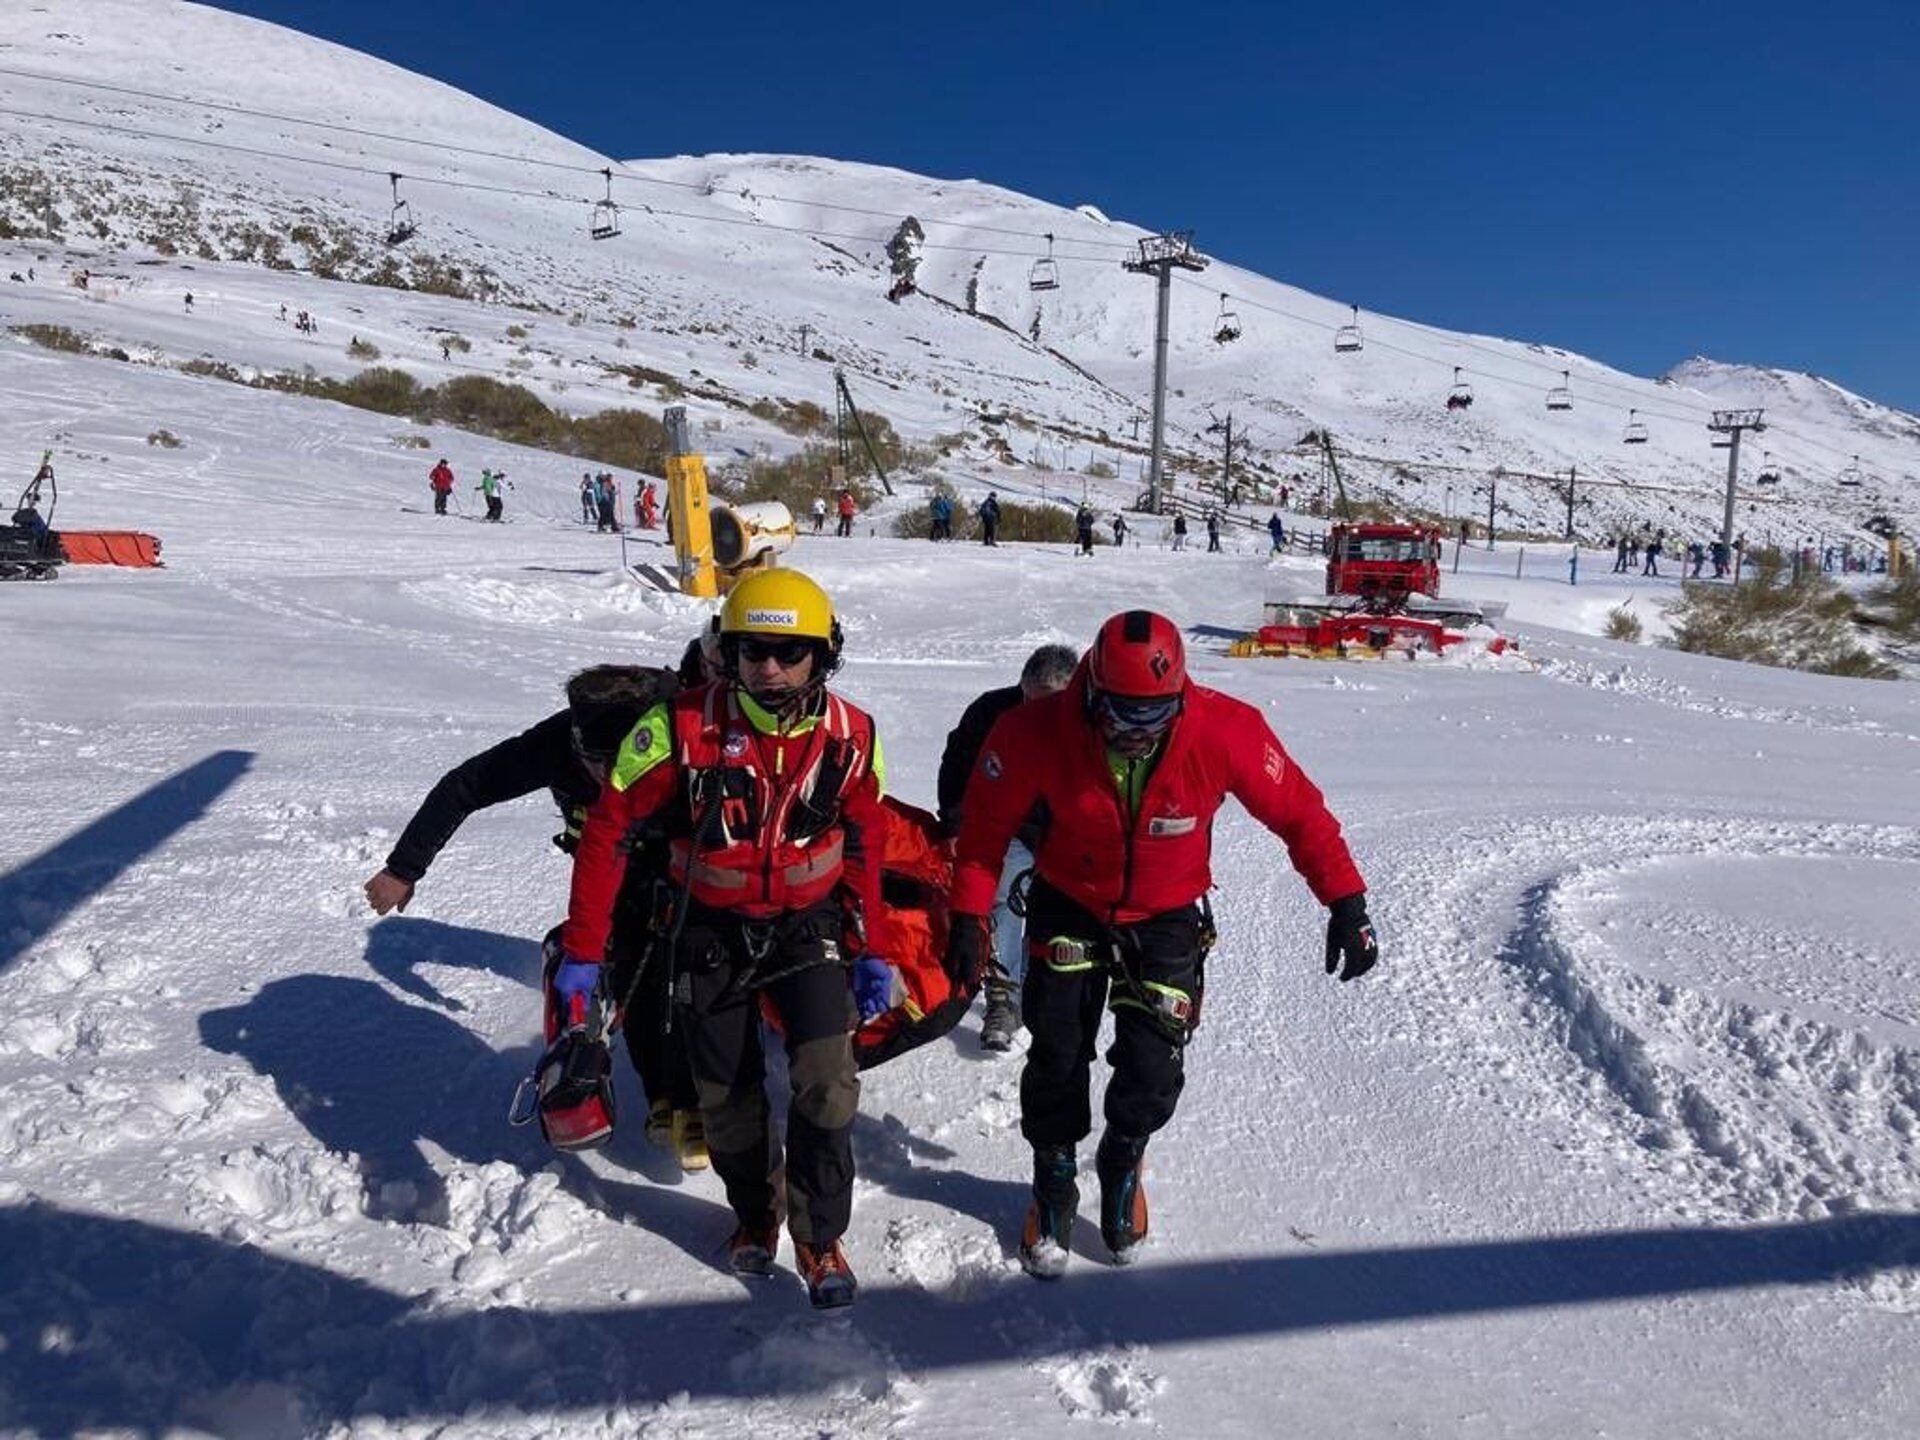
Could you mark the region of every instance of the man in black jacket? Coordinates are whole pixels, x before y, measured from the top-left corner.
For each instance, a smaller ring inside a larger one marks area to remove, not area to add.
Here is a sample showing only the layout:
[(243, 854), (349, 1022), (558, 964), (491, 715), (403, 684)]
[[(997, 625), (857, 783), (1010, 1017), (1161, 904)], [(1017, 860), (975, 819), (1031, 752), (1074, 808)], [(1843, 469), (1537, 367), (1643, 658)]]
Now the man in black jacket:
[[(717, 635), (709, 633), (690, 643), (677, 671), (599, 665), (569, 679), (567, 708), (453, 768), (436, 783), (404, 830), (381, 871), (367, 881), (363, 892), (377, 915), (404, 910), (439, 852), (473, 812), (547, 789), (552, 793), (564, 823), (553, 844), (570, 855), (586, 812), (600, 793), (605, 761), (647, 708), (685, 684), (703, 683), (718, 662)], [(677, 1151), (684, 1168), (703, 1169), (708, 1162), (691, 1074), (678, 1036), (666, 1033), (667, 994), (665, 984), (642, 983), (634, 968), (644, 956), (644, 941), (652, 919), (654, 881), (666, 872), (664, 846), (641, 841), (634, 852), (616, 909), (611, 986), (614, 995), (632, 995), (622, 1018), (627, 1047), (649, 1105), (648, 1137)]]
[[(1022, 668), (1019, 684), (983, 693), (968, 706), (954, 730), (948, 736), (939, 769), (937, 786), (939, 817), (944, 835), (951, 837), (959, 832), (961, 801), (987, 735), (1001, 715), (1023, 702), (1065, 689), (1079, 660), (1077, 654), (1065, 645), (1049, 644), (1034, 651)], [(1018, 999), (1025, 968), (1022, 919), (1009, 908), (1009, 893), (1016, 880), (1032, 865), (1030, 846), (1042, 817), (1032, 817), (1012, 842), (995, 899), (992, 919), (996, 956), (983, 987), (987, 996), (981, 1043), (986, 1050), (1008, 1051), (1021, 1024)]]

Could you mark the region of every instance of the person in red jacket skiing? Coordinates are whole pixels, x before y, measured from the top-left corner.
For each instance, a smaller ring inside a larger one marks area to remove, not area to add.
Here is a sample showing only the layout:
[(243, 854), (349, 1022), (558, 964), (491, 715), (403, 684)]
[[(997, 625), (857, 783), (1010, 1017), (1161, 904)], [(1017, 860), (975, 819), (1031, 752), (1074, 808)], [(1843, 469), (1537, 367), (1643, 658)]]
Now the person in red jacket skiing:
[(1171, 1119), (1182, 1088), (1184, 1048), (1199, 1019), (1205, 954), (1213, 939), (1207, 895), (1213, 816), (1229, 794), (1284, 841), (1292, 864), (1330, 913), (1326, 971), (1351, 981), (1373, 968), (1378, 952), (1365, 904), (1365, 885), (1321, 793), (1288, 755), (1257, 709), (1188, 680), (1179, 629), (1164, 616), (1138, 609), (1108, 619), (1066, 690), (1009, 710), (990, 730), (967, 786), (957, 847), (947, 969), (978, 978), (990, 961), (989, 914), (1008, 842), (1036, 807), (1044, 815), (1026, 907), (1027, 974), (1021, 1002), (1032, 1040), (1021, 1078), (1022, 1133), (1034, 1149), (1033, 1196), (1022, 1237), (1021, 1262), (1041, 1279), (1063, 1273), (1078, 1198), (1076, 1146), (1091, 1130), (1089, 1082), (1103, 1006), (1114, 1011), (1113, 1072), (1104, 1096), (1106, 1127), (1096, 1155), (1102, 1237), (1117, 1263), (1127, 1263), (1148, 1228), (1141, 1168), (1148, 1139)]
[(454, 475), (446, 459), (442, 457), (429, 473), (430, 487), (434, 496), (434, 513), (445, 516), (448, 498), (454, 489), (455, 481)]
[[(864, 947), (864, 918), (881, 916), (878, 857), (883, 764), (872, 718), (826, 688), (841, 656), (842, 634), (826, 592), (797, 570), (758, 570), (734, 586), (721, 613), (720, 638), (726, 680), (686, 690), (646, 711), (618, 747), (581, 833), (553, 990), (573, 1023), (606, 1004), (601, 974), (627, 858), (626, 838), (643, 823), (663, 827), (677, 900), (670, 953), (674, 1021), (687, 1046), (711, 1158), (738, 1222), (726, 1248), (736, 1274), (769, 1275), (777, 1253), (783, 1209), (811, 1300), (820, 1309), (851, 1304), (857, 1286), (840, 1241), (850, 1219), (854, 1173), (851, 1137), (860, 1087), (851, 1036), (857, 1022), (848, 969)], [(784, 1038), (791, 1091), (785, 1165), (771, 1135), (761, 1035), (762, 1004), (776, 1015)]]

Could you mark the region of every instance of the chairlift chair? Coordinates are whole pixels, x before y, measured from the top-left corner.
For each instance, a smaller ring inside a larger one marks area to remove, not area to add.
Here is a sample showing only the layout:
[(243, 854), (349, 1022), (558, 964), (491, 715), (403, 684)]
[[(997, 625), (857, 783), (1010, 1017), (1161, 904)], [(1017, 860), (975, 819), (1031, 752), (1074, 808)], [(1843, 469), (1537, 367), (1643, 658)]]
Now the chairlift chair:
[(1238, 339), (1242, 332), (1241, 324), (1236, 312), (1227, 307), (1227, 294), (1223, 291), (1220, 296), (1221, 308), (1216, 320), (1216, 326), (1213, 339), (1218, 343), (1224, 344)]
[(1570, 386), (1570, 371), (1562, 370), (1562, 384), (1548, 390), (1545, 403), (1549, 411), (1567, 411), (1573, 408)]
[(1462, 367), (1455, 366), (1454, 371), (1454, 380), (1452, 388), (1446, 400), (1446, 408), (1450, 411), (1469, 409), (1473, 404), (1474, 398), (1471, 386), (1463, 377)]
[(1035, 261), (1030, 270), (1029, 281), (1029, 289), (1034, 292), (1049, 291), (1059, 288), (1057, 265), (1052, 257), (1054, 236), (1050, 232), (1045, 236), (1048, 246), (1048, 253), (1046, 257)]
[(611, 171), (609, 167), (601, 170), (607, 186), (605, 198), (594, 203), (590, 223), (590, 237), (597, 241), (610, 239), (620, 235), (619, 210), (611, 196)]
[(1779, 467), (1769, 452), (1765, 452), (1759, 471), (1756, 477), (1756, 483), (1760, 485), (1776, 485), (1782, 480)]
[(418, 230), (412, 216), (409, 203), (399, 196), (398, 183), (401, 177), (397, 172), (389, 172), (393, 199), (389, 230), (384, 241), (390, 246), (397, 246), (411, 239)]
[(1351, 322), (1335, 331), (1334, 348), (1337, 353), (1353, 353), (1363, 350), (1363, 338), (1359, 323), (1357, 305), (1351, 305)]
[(1649, 437), (1648, 427), (1637, 419), (1637, 409), (1630, 409), (1629, 416), (1623, 435), (1623, 443), (1631, 445), (1648, 443)]
[(1858, 488), (1864, 484), (1865, 475), (1859, 463), (1859, 456), (1855, 453), (1850, 464), (1841, 471), (1837, 479), (1838, 486), (1849, 488)]

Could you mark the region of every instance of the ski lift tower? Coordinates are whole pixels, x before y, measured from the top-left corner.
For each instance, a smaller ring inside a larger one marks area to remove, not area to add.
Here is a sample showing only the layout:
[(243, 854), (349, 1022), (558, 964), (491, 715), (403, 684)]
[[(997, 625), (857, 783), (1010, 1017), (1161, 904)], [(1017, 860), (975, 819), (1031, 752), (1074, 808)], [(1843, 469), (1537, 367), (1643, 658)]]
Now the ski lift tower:
[(1121, 264), (1128, 272), (1155, 275), (1158, 285), (1153, 398), (1147, 513), (1159, 513), (1163, 474), (1166, 381), (1171, 277), (1174, 269), (1199, 272), (1210, 262), (1193, 249), (1192, 232), (1170, 232), (1138, 240), (1138, 256)]
[(1729, 455), (1721, 539), (1722, 544), (1731, 545), (1735, 537), (1735, 503), (1739, 464), (1740, 443), (1743, 432), (1750, 430), (1757, 433), (1766, 431), (1763, 408), (1738, 410), (1715, 410), (1707, 428), (1717, 436), (1726, 435)]

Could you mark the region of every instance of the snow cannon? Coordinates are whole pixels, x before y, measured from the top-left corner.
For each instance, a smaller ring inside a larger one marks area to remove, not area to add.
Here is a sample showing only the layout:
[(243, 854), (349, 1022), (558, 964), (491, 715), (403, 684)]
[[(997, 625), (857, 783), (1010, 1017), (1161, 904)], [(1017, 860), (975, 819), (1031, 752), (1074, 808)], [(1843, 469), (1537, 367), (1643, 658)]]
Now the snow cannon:
[(714, 563), (723, 571), (735, 575), (777, 563), (777, 557), (795, 544), (797, 530), (793, 515), (782, 502), (764, 501), (731, 506), (715, 505), (710, 512)]

